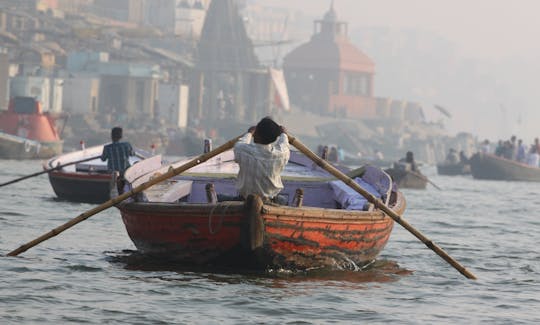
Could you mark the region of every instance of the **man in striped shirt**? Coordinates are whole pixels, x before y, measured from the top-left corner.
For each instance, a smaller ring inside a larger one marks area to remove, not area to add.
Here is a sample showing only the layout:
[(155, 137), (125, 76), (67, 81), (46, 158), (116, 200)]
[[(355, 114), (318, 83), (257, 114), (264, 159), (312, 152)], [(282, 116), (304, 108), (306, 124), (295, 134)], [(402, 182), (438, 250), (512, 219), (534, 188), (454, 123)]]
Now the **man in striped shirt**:
[(237, 187), (239, 191), (239, 195), (244, 198), (251, 194), (259, 195), (264, 200), (274, 200), (278, 193), (284, 188), (281, 179), (281, 174), (290, 157), (290, 152), (288, 138), (284, 128), (268, 117), (264, 117), (256, 126), (251, 128), (234, 146), (235, 161), (239, 164), (239, 172), (237, 176)]
[(107, 166), (109, 171), (118, 171), (122, 179), (126, 168), (130, 167), (129, 157), (134, 156), (134, 152), (132, 147), (129, 142), (119, 142), (122, 137), (122, 128), (118, 127), (114, 127), (111, 132), (112, 143), (104, 146), (103, 151), (101, 156), (101, 160), (103, 161), (107, 160)]

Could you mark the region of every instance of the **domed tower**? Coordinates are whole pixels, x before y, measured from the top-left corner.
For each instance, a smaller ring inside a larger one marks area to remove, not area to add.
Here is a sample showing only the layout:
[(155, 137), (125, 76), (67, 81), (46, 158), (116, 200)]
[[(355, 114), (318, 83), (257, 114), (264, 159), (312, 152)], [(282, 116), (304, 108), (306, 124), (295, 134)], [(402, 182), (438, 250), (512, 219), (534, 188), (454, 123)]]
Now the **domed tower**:
[(350, 42), (348, 36), (348, 23), (339, 20), (332, 2), (329, 10), (322, 19), (314, 21), (314, 33), (310, 41), (300, 46), (285, 56), (283, 65), (288, 86), (291, 103), (304, 109), (325, 115), (332, 115), (361, 118), (375, 117), (375, 111), (376, 103), (373, 97), (373, 82), (375, 71), (375, 64), (370, 58)]

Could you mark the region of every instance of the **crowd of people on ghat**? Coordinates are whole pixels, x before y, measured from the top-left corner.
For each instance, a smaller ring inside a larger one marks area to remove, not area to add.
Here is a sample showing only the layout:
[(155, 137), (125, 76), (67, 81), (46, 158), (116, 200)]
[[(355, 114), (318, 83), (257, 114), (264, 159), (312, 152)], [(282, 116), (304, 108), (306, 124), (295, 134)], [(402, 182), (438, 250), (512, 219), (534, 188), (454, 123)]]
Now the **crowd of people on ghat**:
[(529, 165), (529, 166), (540, 167), (540, 142), (539, 138), (535, 138), (533, 143), (529, 146), (524, 143), (522, 139), (517, 139), (516, 136), (512, 136), (509, 140), (499, 140), (493, 152), (491, 150), (489, 140), (484, 140), (481, 146), (480, 151), (484, 153), (492, 153), (499, 157), (515, 161)]

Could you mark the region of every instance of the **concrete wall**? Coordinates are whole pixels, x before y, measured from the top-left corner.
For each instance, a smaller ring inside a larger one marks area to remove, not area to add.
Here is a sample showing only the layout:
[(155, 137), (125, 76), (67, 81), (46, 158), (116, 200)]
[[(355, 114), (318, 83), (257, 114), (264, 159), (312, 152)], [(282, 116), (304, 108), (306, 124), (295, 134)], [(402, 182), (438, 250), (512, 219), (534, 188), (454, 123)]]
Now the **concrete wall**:
[(405, 106), (404, 113), (404, 119), (409, 121), (418, 122), (424, 122), (425, 120), (422, 106), (418, 103), (414, 102), (407, 102)]
[(42, 77), (36, 77), (16, 76), (11, 79), (10, 84), (10, 97), (15, 97), (19, 96), (32, 97), (36, 98), (40, 102), (43, 113), (51, 109), (50, 104), (51, 84), (50, 79)]
[(109, 54), (105, 52), (73, 52), (68, 55), (67, 62), (67, 69), (72, 72), (85, 71), (98, 71), (100, 63), (105, 63), (109, 61)]
[(105, 75), (101, 77), (99, 103), (99, 112), (103, 113), (126, 114), (131, 117), (152, 119), (153, 115), (153, 108), (157, 93), (157, 80), (148, 78), (143, 78), (120, 76), (115, 76)]
[(152, 1), (147, 1), (145, 5), (144, 20), (145, 23), (159, 28), (165, 31), (172, 33), (174, 29), (176, 6), (177, 8), (177, 0), (150, 0)]
[(79, 77), (75, 78), (64, 79), (63, 110), (67, 112), (84, 114), (97, 113), (97, 107), (99, 100), (99, 79), (90, 77)]
[(24, 96), (25, 97), (34, 97), (41, 103), (42, 112), (54, 112), (58, 113), (62, 111), (63, 83), (63, 79), (50, 79), (45, 77), (25, 76), (16, 76), (11, 79), (10, 84), (10, 97)]
[(169, 84), (159, 84), (159, 96), (160, 118), (177, 127), (182, 128), (187, 127), (189, 92), (189, 87), (185, 85)]
[(206, 11), (204, 10), (197, 9), (177, 8), (175, 16), (175, 26), (174, 31), (175, 35), (178, 35), (186, 37), (192, 37), (196, 39), (200, 37), (204, 23), (206, 15)]
[(139, 24), (143, 22), (143, 0), (96, 0), (94, 3), (94, 11), (96, 14), (111, 18), (117, 20), (136, 23)]
[(74, 11), (81, 11), (85, 9), (95, 1), (93, 0), (58, 0), (58, 8), (62, 10), (71, 12)]
[(51, 79), (50, 84), (51, 82), (51, 87), (50, 102), (49, 111), (53, 112), (58, 113), (62, 112), (63, 108), (63, 87), (64, 81), (65, 80), (56, 78), (57, 79)]

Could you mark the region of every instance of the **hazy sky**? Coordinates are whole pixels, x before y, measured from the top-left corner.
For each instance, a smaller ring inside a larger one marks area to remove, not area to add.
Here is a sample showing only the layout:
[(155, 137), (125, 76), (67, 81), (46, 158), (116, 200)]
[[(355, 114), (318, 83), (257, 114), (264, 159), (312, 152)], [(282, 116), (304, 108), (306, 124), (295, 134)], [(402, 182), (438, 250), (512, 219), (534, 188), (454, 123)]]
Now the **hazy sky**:
[[(462, 102), (448, 125), (452, 132), (467, 131), (482, 137), (496, 138), (508, 137), (512, 132), (527, 140), (540, 135), (536, 121), (540, 120), (540, 110), (537, 106), (540, 102), (540, 95), (535, 85), (540, 73), (540, 44), (538, 37), (540, 30), (540, 20), (538, 16), (540, 9), (540, 0), (364, 0), (334, 0), (334, 6), (340, 19), (349, 23), (350, 30), (357, 30), (363, 27), (382, 27), (394, 30), (411, 29), (429, 32), (451, 42), (456, 52), (456, 57), (463, 61), (472, 60), (476, 66), (486, 68), (486, 93), (483, 109), (472, 103), (469, 107)], [(330, 0), (259, 0), (261, 3), (295, 9), (315, 18), (321, 18), (330, 6)], [(484, 87), (475, 83), (476, 89)], [(451, 103), (441, 101), (442, 105)]]
[[(535, 0), (383, 0), (334, 0), (334, 6), (340, 18), (348, 22), (352, 28), (364, 26), (382, 26), (396, 28), (416, 28), (436, 32), (456, 43), (463, 55), (493, 59), (498, 59), (506, 56), (521, 55), (532, 57), (540, 52), (540, 42), (535, 41), (540, 29), (540, 21), (537, 16), (540, 11), (540, 1)], [(265, 0), (264, 3), (277, 5), (297, 9), (309, 14), (319, 17), (330, 7), (330, 0)]]

